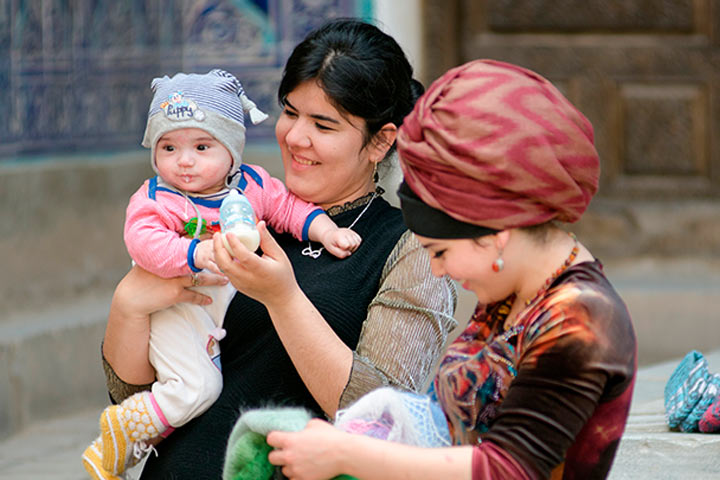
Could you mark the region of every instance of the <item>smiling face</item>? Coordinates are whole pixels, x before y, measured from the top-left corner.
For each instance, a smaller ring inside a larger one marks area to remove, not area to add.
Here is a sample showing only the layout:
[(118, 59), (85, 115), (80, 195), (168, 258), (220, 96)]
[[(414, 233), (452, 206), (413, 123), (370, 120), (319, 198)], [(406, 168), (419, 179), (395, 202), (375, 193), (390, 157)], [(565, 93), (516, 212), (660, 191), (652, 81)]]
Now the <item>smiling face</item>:
[(206, 194), (215, 193), (225, 188), (225, 181), (232, 165), (232, 156), (225, 146), (204, 130), (193, 128), (186, 128), (168, 132), (158, 140), (155, 150), (155, 164), (160, 175), (166, 182), (183, 191), (200, 194)]
[(489, 235), (474, 239), (438, 239), (425, 237), (415, 234), (420, 243), (427, 251), (430, 257), (432, 273), (436, 276), (448, 275), (462, 285), (464, 289), (471, 291), (475, 294), (480, 302), (487, 304), (505, 299), (512, 293), (513, 289), (504, 274), (493, 271), (492, 264), (498, 257), (498, 249), (495, 235)]
[(285, 172), (285, 182), (289, 190), (303, 199), (325, 208), (354, 200), (374, 190), (374, 184), (372, 180), (373, 163), (381, 161), (386, 150), (371, 141), (364, 145), (365, 121), (359, 117), (340, 113), (332, 104), (323, 90), (313, 81), (306, 81), (290, 92), (286, 97), (283, 111), (276, 125), (276, 135), (281, 151)]

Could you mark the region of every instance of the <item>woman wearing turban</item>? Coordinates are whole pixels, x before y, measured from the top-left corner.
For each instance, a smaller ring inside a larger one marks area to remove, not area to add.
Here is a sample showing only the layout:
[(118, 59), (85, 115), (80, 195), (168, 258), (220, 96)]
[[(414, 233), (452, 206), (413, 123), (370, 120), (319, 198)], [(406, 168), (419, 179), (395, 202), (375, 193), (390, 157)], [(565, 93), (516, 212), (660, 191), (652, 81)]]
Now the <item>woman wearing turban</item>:
[(404, 121), (397, 138), (404, 181), (398, 192), (406, 223), (429, 253), (434, 275), (448, 274), (478, 297), (478, 306), (465, 331), (447, 349), (430, 392), (444, 410), (454, 447), (423, 449), (345, 433), (320, 420), (312, 420), (304, 430), (296, 433), (272, 432), (267, 439), (272, 447), (269, 459), (292, 479), (321, 479), (344, 473), (361, 478), (476, 478), (604, 478), (610, 470), (628, 415), (636, 371), (636, 341), (628, 310), (604, 275), (601, 263), (573, 236), (558, 224), (577, 222), (598, 188), (599, 164), (591, 124), (552, 84), (532, 71), (501, 62), (480, 59), (452, 69), (431, 85)]

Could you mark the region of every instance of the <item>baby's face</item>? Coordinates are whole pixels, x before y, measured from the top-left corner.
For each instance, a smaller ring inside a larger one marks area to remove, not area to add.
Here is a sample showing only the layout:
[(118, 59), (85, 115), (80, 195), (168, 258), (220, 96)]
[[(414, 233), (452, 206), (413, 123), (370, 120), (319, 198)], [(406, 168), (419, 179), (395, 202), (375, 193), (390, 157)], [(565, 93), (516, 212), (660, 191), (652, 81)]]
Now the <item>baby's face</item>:
[(206, 194), (215, 193), (225, 188), (225, 181), (232, 165), (232, 156), (225, 146), (204, 130), (193, 128), (186, 128), (168, 132), (158, 140), (155, 150), (155, 163), (158, 171), (163, 180), (183, 191), (200, 194)]

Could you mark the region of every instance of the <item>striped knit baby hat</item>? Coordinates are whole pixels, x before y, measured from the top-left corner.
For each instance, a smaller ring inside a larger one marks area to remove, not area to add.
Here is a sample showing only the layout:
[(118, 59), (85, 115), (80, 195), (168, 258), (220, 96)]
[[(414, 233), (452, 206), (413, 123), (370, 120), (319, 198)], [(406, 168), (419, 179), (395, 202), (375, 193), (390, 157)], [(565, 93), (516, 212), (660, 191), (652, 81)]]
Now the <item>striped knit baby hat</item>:
[(145, 148), (151, 148), (152, 167), (157, 172), (155, 161), (155, 148), (158, 141), (164, 134), (175, 130), (187, 128), (197, 128), (208, 132), (228, 149), (233, 159), (233, 164), (228, 174), (228, 178), (232, 177), (240, 168), (245, 141), (245, 131), (244, 120), (246, 112), (254, 125), (268, 118), (246, 95), (242, 86), (234, 75), (219, 69), (215, 69), (205, 74), (192, 74), (178, 73), (172, 77), (155, 78), (151, 84), (154, 95), (150, 105), (147, 124), (142, 144)]

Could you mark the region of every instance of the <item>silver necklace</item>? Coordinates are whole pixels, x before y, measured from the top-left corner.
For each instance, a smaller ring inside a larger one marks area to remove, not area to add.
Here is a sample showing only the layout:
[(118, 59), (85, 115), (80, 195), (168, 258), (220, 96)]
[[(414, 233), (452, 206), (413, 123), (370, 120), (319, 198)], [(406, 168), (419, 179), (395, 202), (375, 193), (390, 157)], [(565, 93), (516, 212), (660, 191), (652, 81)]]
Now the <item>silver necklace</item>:
[[(321, 254), (324, 249), (322, 246), (315, 250), (312, 249), (311, 241), (308, 241), (308, 246), (301, 251), (302, 255), (311, 257), (316, 260)], [(360, 213), (354, 220), (347, 228), (352, 229), (362, 216), (368, 209), (376, 196), (377, 196), (377, 192), (373, 192), (372, 196), (366, 205)]]

